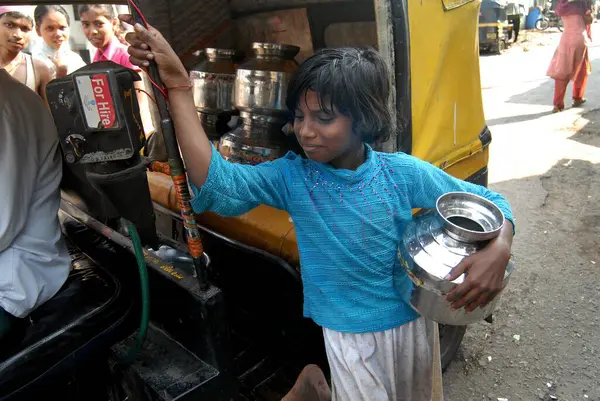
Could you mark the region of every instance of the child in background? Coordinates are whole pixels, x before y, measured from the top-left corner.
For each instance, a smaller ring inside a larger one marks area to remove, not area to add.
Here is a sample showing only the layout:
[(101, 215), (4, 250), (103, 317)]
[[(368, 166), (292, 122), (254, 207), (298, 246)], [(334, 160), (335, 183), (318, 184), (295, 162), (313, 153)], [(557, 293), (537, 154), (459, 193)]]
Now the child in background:
[[(288, 87), (286, 105), (294, 114), (294, 132), (307, 158), (291, 153), (280, 159), (254, 166), (226, 162), (207, 138), (198, 119), (187, 72), (170, 46), (156, 29), (135, 24), (135, 34), (129, 35), (131, 62), (147, 68), (150, 60), (156, 61), (163, 84), (169, 89), (170, 109), (194, 194), (193, 205), (196, 212), (212, 211), (225, 216), (237, 216), (263, 204), (288, 211), (294, 221), (300, 257), (304, 294), (304, 315), (322, 327), (331, 372), (333, 399), (347, 401), (431, 401), (433, 376), (433, 363), (435, 323), (418, 315), (408, 303), (412, 283), (398, 262), (397, 247), (414, 208), (433, 208), (439, 195), (454, 191), (468, 191), (493, 201), (503, 212), (507, 220), (499, 236), (479, 252), (465, 259), (446, 279), (454, 280), (466, 272), (465, 280), (447, 295), (454, 308), (466, 307), (468, 312), (492, 300), (500, 291), (512, 244), (513, 226), (510, 206), (502, 196), (483, 187), (459, 180), (430, 164), (403, 153), (379, 153), (369, 145), (384, 140), (393, 132), (393, 115), (389, 109), (389, 72), (381, 56), (375, 50), (352, 48), (320, 50), (298, 68)], [(121, 16), (122, 21), (131, 22), (131, 16)], [(403, 284), (404, 288), (395, 287), (394, 281)]]
[(47, 84), (52, 78), (50, 70), (43, 61), (36, 59), (32, 56), (23, 50), (29, 45), (34, 24), (33, 20), (25, 8), (14, 6), (0, 6), (0, 68), (4, 68), (11, 76), (37, 93), (46, 102), (46, 93), (45, 89)]
[(86, 65), (80, 55), (72, 51), (69, 44), (70, 18), (66, 10), (61, 5), (52, 5), (48, 6), (36, 6), (34, 13), (37, 34), (43, 39), (42, 43), (35, 49), (33, 55), (41, 60), (45, 61), (54, 78), (59, 78), (71, 73), (80, 68)]
[[(115, 14), (114, 6), (106, 4), (93, 4), (80, 6), (79, 11), (83, 32), (92, 45), (97, 49), (92, 62), (107, 61), (112, 61), (123, 66), (137, 71), (141, 73), (141, 70), (135, 66), (129, 61), (129, 57), (126, 46), (121, 43), (117, 37), (117, 32), (120, 23)], [(139, 90), (143, 90), (150, 93), (141, 80), (134, 83), (137, 90), (139, 89), (137, 95), (143, 127), (147, 138), (154, 134), (154, 129), (147, 95)]]
[(137, 68), (129, 61), (129, 56), (127, 52), (127, 46), (123, 45), (117, 38), (116, 33), (119, 26), (119, 22), (116, 16), (112, 5), (96, 4), (91, 5), (84, 5), (80, 7), (79, 12), (83, 31), (86, 37), (97, 50), (93, 58), (93, 62), (104, 61), (112, 61), (125, 67), (135, 69)]

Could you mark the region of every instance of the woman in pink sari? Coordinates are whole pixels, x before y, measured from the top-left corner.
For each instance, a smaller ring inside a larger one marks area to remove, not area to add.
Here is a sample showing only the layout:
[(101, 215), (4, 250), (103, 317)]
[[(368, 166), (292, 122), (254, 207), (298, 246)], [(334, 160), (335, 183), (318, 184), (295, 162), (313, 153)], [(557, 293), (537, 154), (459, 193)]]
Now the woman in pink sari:
[(564, 31), (546, 74), (555, 80), (554, 107), (553, 112), (559, 112), (565, 109), (564, 99), (569, 81), (573, 80), (573, 106), (578, 107), (586, 102), (584, 95), (587, 83), (588, 75), (591, 71), (591, 65), (588, 52), (587, 39), (591, 40), (591, 30), (587, 29), (590, 6), (587, 0), (560, 0), (556, 8), (556, 14), (561, 17), (564, 25)]

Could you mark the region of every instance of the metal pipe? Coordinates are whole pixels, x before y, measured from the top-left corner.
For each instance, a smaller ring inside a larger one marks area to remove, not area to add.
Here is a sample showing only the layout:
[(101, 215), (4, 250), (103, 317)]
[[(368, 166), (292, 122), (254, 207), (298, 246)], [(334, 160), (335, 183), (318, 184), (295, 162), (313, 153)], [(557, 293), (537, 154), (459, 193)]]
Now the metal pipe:
[[(193, 260), (196, 274), (201, 290), (207, 290), (209, 286), (207, 279), (206, 267), (203, 261), (204, 249), (191, 204), (191, 199), (183, 162), (179, 152), (179, 148), (172, 120), (168, 109), (167, 100), (157, 85), (162, 85), (156, 62), (152, 59), (148, 68), (148, 73), (153, 82), (153, 90), (161, 121), (161, 129), (167, 153), (171, 176), (173, 181), (186, 234), (186, 241)], [(145, 21), (139, 11), (140, 7), (136, 1), (130, 0), (130, 11), (135, 21), (143, 25)]]

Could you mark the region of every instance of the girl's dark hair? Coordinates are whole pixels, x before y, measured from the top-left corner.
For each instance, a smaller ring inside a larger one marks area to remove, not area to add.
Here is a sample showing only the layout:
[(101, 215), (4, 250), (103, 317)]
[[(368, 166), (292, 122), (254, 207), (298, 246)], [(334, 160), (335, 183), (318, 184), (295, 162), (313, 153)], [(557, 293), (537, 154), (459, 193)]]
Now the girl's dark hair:
[(47, 6), (37, 6), (34, 11), (34, 18), (36, 26), (40, 27), (44, 18), (52, 11), (54, 11), (63, 14), (66, 19), (68, 27), (71, 23), (70, 21), (70, 17), (66, 10), (60, 5), (49, 5)]
[(321, 49), (309, 58), (297, 69), (288, 86), (286, 104), (289, 110), (293, 112), (297, 109), (300, 99), (309, 90), (317, 93), (321, 110), (327, 113), (332, 113), (335, 107), (342, 114), (352, 118), (354, 132), (362, 136), (364, 143), (384, 143), (395, 129), (392, 113), (388, 103), (390, 91), (389, 72), (385, 62), (376, 50), (369, 48), (348, 47), (335, 49)]
[(116, 18), (115, 12), (113, 6), (108, 4), (86, 4), (88, 5), (83, 5), (79, 7), (79, 16), (86, 12), (92, 11), (100, 15), (105, 17), (110, 20), (112, 20)]

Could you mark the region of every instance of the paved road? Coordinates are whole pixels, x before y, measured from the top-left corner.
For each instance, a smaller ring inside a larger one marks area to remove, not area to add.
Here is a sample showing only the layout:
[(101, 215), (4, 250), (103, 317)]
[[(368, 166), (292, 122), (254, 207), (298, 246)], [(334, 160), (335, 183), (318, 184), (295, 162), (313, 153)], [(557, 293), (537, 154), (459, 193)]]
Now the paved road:
[[(563, 136), (555, 134), (571, 126), (585, 112), (600, 107), (600, 43), (596, 43), (590, 49), (594, 73), (590, 77), (586, 96), (590, 102), (584, 108), (570, 109), (556, 115), (552, 114), (553, 81), (544, 75), (556, 46), (537, 47), (527, 53), (517, 49), (501, 56), (481, 57), (481, 74), (486, 118), (493, 133), (494, 143), (491, 164), (491, 182), (498, 182), (545, 172), (561, 158), (569, 155), (566, 147), (575, 153), (586, 150), (571, 141), (566, 142)], [(600, 42), (600, 25), (595, 25), (594, 30)], [(507, 168), (504, 158), (510, 155), (511, 167)], [(552, 42), (557, 43), (560, 36), (556, 33)], [(533, 161), (531, 153), (533, 149), (538, 150)], [(570, 88), (566, 100), (567, 107), (570, 102)]]
[(590, 50), (594, 72), (590, 77), (585, 107), (552, 114), (553, 82), (544, 76), (559, 36), (547, 35), (548, 46), (531, 46), (528, 52), (515, 48), (502, 55), (481, 57), (481, 74), (486, 116), (493, 135), (490, 160), (490, 186), (507, 196), (514, 209), (518, 230), (513, 249), (518, 268), (502, 298), (494, 324), (477, 324), (470, 327), (459, 356), (444, 376), (446, 399), (450, 401), (495, 400), (527, 401), (532, 400), (600, 400), (600, 290), (600, 110), (600, 75), (600, 25), (596, 24), (593, 32), (598, 41)]

